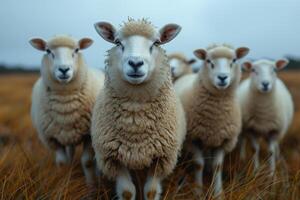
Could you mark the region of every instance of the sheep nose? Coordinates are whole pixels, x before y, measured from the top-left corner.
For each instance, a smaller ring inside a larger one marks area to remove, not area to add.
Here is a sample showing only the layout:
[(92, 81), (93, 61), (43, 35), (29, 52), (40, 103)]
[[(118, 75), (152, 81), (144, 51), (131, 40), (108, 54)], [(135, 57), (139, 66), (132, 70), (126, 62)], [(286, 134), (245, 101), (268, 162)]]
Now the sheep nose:
[(61, 73), (65, 75), (70, 69), (69, 67), (67, 68), (61, 68), (60, 66), (59, 70)]
[(135, 71), (137, 71), (139, 67), (140, 67), (145, 63), (143, 61), (139, 60), (129, 60), (128, 63), (134, 70)]
[(226, 75), (219, 75), (218, 78), (221, 82), (223, 82), (229, 77)]
[(262, 83), (264, 90), (267, 90), (269, 85), (269, 82), (266, 81), (262, 82)]

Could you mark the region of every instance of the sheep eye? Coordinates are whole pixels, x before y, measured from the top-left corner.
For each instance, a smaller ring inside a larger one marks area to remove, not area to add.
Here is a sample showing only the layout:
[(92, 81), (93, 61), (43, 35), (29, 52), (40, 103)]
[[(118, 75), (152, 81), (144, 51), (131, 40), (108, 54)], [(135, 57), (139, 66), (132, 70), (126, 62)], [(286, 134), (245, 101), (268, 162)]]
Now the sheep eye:
[(120, 40), (116, 40), (115, 42), (116, 46), (121, 46), (122, 50), (123, 51), (124, 51), (124, 47), (122, 43), (121, 44)]
[(206, 61), (207, 63), (211, 63), (211, 62), (208, 58)]
[(74, 52), (77, 53), (79, 52), (79, 48), (76, 48)]
[(232, 63), (235, 63), (237, 59), (235, 57), (232, 61)]
[(51, 50), (50, 49), (46, 49), (46, 52), (49, 54), (51, 54)]

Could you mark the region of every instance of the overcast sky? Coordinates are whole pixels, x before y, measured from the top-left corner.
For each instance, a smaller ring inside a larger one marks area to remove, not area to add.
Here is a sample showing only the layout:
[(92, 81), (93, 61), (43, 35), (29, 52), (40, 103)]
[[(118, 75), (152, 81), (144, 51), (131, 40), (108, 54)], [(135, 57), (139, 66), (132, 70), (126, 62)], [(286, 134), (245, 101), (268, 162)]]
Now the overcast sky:
[(205, 47), (211, 43), (229, 42), (235, 46), (248, 46), (251, 50), (249, 58), (269, 57), (276, 58), (287, 55), (300, 56), (300, 0), (294, 0), (146, 0), (88, 0), (84, 1), (66, 0), (1, 0), (0, 7), (0, 63), (12, 64), (20, 64), (30, 66), (39, 66), (42, 53), (32, 48), (28, 42), (29, 38), (37, 36), (47, 39), (55, 34), (70, 34), (77, 38), (90, 37), (94, 40), (94, 44), (85, 51), (85, 57), (88, 64), (95, 67), (102, 67), (105, 53), (112, 45), (100, 38), (94, 29), (93, 24), (98, 21), (108, 21), (117, 26), (123, 21), (127, 20), (128, 16), (135, 18), (147, 18), (159, 28), (168, 23), (176, 23), (182, 26), (182, 30), (178, 37), (165, 46), (168, 52), (181, 51), (191, 57), (193, 50)]

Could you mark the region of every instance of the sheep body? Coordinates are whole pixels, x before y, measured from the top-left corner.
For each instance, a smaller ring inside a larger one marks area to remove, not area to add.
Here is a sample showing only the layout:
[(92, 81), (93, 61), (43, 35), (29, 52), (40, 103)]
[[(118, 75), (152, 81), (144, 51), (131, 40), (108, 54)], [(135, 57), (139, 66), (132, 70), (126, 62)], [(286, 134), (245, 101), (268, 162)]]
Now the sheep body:
[(96, 97), (100, 90), (103, 84), (104, 76), (103, 74), (94, 70), (86, 69), (87, 71), (85, 83), (77, 89), (63, 92), (64, 91), (52, 91), (51, 88), (44, 84), (43, 78), (39, 78), (33, 87), (31, 115), (33, 120), (33, 123), (37, 130), (39, 137), (45, 146), (56, 149), (57, 141), (59, 144), (64, 146), (72, 144), (77, 144), (82, 141), (82, 137), (89, 134), (91, 113)]
[(276, 79), (275, 86), (274, 90), (268, 94), (263, 94), (259, 92), (253, 88), (251, 90), (251, 79), (249, 78), (242, 82), (238, 90), (239, 98), (241, 105), (242, 112), (243, 116), (243, 129), (251, 129), (255, 131), (255, 133), (264, 138), (272, 137), (271, 133), (277, 133), (280, 140), (286, 133), (288, 128), (291, 123), (293, 116), (293, 104), (291, 95), (288, 90), (284, 84), (280, 79)]

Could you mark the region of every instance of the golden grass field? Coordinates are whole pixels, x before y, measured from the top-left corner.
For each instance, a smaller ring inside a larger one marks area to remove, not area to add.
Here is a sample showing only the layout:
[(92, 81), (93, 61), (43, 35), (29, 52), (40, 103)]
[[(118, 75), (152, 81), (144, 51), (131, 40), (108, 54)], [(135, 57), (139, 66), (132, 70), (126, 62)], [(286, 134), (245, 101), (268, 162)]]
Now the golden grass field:
[[(115, 198), (113, 184), (100, 178), (102, 184), (95, 190), (86, 187), (80, 165), (79, 156), (77, 155), (73, 165), (59, 168), (55, 165), (52, 153), (47, 151), (41, 144), (38, 139), (35, 131), (31, 124), (30, 114), (29, 116), (31, 89), (33, 84), (38, 77), (36, 74), (14, 74), (12, 75), (0, 75), (0, 199), (6, 200), (15, 199), (85, 199), (92, 196), (97, 199), (111, 199)], [(290, 72), (281, 72), (280, 76), (287, 84), (294, 98), (295, 106), (296, 111), (294, 121), (287, 135), (281, 143), (281, 150), (282, 154), (277, 166), (277, 172), (274, 180), (270, 180), (266, 174), (266, 160), (260, 161), (263, 165), (259, 173), (254, 176), (251, 172), (251, 161), (238, 161), (237, 152), (234, 152), (226, 157), (226, 162), (224, 168), (224, 189), (226, 199), (300, 199), (300, 72), (292, 71)], [(168, 178), (164, 183), (164, 194), (162, 199), (196, 199), (193, 192), (195, 188), (192, 179), (193, 171), (182, 169), (187, 165), (182, 165), (177, 167), (173, 175)], [(204, 194), (209, 200), (211, 193), (209, 181)], [(180, 186), (177, 184), (181, 180)]]

